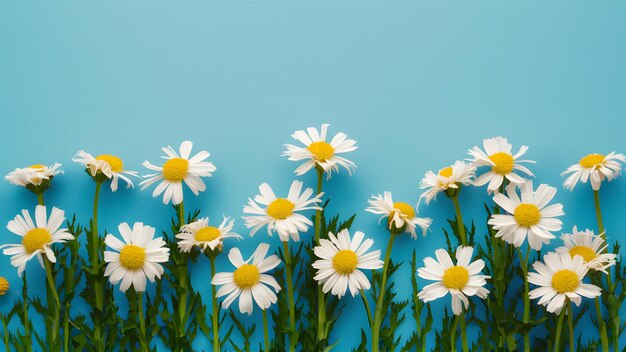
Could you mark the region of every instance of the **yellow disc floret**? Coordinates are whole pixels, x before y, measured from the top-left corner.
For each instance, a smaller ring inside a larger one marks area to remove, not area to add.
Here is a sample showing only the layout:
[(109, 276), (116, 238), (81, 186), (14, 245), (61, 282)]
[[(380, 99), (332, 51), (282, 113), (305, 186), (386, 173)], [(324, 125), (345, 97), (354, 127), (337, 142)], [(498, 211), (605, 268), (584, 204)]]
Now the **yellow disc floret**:
[(120, 252), (120, 262), (123, 267), (129, 270), (135, 271), (141, 269), (143, 266), (145, 261), (146, 255), (145, 249), (139, 246), (130, 244), (124, 246)]
[(439, 170), (438, 174), (443, 177), (451, 177), (453, 173), (453, 169), (450, 165), (449, 167), (444, 168), (440, 170)]
[(96, 157), (95, 159), (104, 161), (110, 165), (111, 169), (111, 171), (116, 172), (122, 172), (123, 170), (123, 160), (118, 157), (111, 155), (107, 154), (103, 154)]
[[(399, 210), (401, 214), (401, 216), (407, 218), (411, 219), (415, 217), (415, 210), (412, 206), (407, 203), (401, 202), (393, 202), (394, 210)], [(394, 216), (390, 216), (391, 219)]]
[(517, 223), (522, 226), (529, 228), (539, 223), (541, 216), (540, 211), (536, 205), (532, 204), (523, 203), (518, 205), (514, 212), (514, 217)]
[(181, 158), (172, 158), (167, 161), (163, 166), (162, 174), (165, 179), (172, 182), (179, 182), (183, 180), (187, 176), (189, 164), (188, 160)]
[(221, 234), (220, 230), (216, 227), (211, 226), (207, 226), (202, 228), (196, 232), (194, 237), (196, 241), (201, 242), (209, 242), (214, 240), (218, 238)]
[(44, 165), (40, 164), (34, 164), (28, 167), (31, 169), (33, 169), (39, 172), (43, 172), (44, 170)]
[(489, 156), (489, 159), (495, 164), (492, 168), (492, 171), (498, 174), (503, 175), (509, 174), (513, 169), (515, 164), (514, 159), (509, 153), (499, 152)]
[(342, 274), (349, 274), (353, 272), (357, 266), (358, 260), (357, 256), (355, 252), (351, 250), (340, 250), (333, 258), (332, 262), (334, 268), (337, 273)]
[(289, 200), (284, 198), (277, 198), (276, 200), (272, 201), (269, 205), (267, 209), (267, 214), (271, 217), (278, 220), (283, 220), (292, 215), (293, 211), (295, 207), (295, 204)]
[(584, 261), (588, 263), (595, 259), (597, 255), (595, 251), (592, 248), (584, 246), (575, 246), (568, 250), (570, 255), (573, 259), (576, 255), (583, 257)]
[(579, 163), (582, 167), (587, 168), (595, 168), (597, 169), (601, 167), (604, 163), (605, 156), (600, 154), (594, 153), (586, 156), (580, 159)]
[(259, 282), (260, 274), (258, 269), (255, 265), (249, 264), (244, 264), (237, 269), (236, 269), (233, 275), (234, 281), (237, 286), (242, 289), (249, 289), (255, 285)]
[(465, 267), (461, 266), (453, 266), (446, 270), (444, 274), (442, 279), (442, 283), (449, 289), (456, 289), (460, 290), (464, 288), (467, 284), (469, 280), (469, 272)]
[(0, 277), (0, 295), (4, 295), (9, 289), (10, 287), (9, 283), (7, 279), (3, 277)]
[(567, 269), (563, 269), (555, 273), (552, 278), (552, 285), (555, 291), (559, 293), (574, 292), (579, 286), (580, 280), (577, 274), (573, 271)]
[(333, 147), (328, 143), (324, 141), (320, 141), (312, 143), (308, 146), (308, 149), (314, 156), (316, 160), (321, 161), (325, 161), (329, 159), (333, 156), (335, 151)]
[(22, 240), (22, 244), (24, 247), (27, 253), (31, 254), (37, 250), (43, 250), (43, 246), (51, 242), (52, 241), (52, 237), (50, 233), (47, 229), (43, 228), (36, 228), (32, 229), (25, 234)]

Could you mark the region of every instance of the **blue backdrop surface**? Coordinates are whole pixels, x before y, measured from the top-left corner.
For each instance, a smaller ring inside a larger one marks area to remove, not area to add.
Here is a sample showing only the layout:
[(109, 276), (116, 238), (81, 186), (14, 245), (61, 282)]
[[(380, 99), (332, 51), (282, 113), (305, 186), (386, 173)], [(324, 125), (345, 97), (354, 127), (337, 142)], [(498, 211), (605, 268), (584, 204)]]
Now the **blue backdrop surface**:
[[(425, 172), (466, 157), (466, 150), (488, 137), (504, 135), (516, 146), (529, 144), (528, 158), (539, 162), (532, 169), (540, 182), (558, 186), (557, 200), (565, 205), (564, 231), (574, 226), (595, 228), (592, 194), (587, 185), (570, 192), (562, 189), (560, 172), (587, 153), (626, 152), (626, 98), (626, 2), (439, 2), (293, 2), (70, 2), (4, 2), (0, 3), (0, 174), (35, 163), (62, 162), (65, 174), (56, 178), (46, 200), (86, 223), (90, 217), (94, 183), (71, 158), (80, 148), (95, 154), (108, 153), (122, 157), (129, 169), (148, 173), (140, 164), (145, 160), (157, 161), (164, 145), (178, 146), (182, 140), (193, 140), (196, 148), (207, 149), (218, 170), (207, 182), (207, 191), (196, 198), (186, 193), (186, 209), (198, 208), (214, 220), (225, 214), (237, 218), (235, 231), (247, 235), (240, 217), (247, 198), (256, 194), (259, 183), (268, 182), (280, 192), (287, 192), (297, 165), (279, 156), (294, 130), (329, 122), (332, 132), (343, 131), (358, 141), (359, 149), (349, 156), (359, 166), (353, 178), (343, 172), (325, 185), (332, 200), (328, 213), (358, 214), (353, 229), (361, 230), (376, 240), (375, 248), (384, 249), (388, 233), (377, 225), (377, 216), (363, 212), (369, 196), (389, 189), (397, 199), (416, 204), (420, 191), (417, 185)], [(174, 210), (139, 189), (102, 192), (100, 228), (115, 229), (119, 222), (144, 221), (160, 230), (167, 229)], [(395, 260), (408, 260), (414, 248), (422, 259), (445, 245), (441, 229), (454, 210), (445, 196), (428, 207), (420, 206), (420, 215), (435, 219), (431, 233), (414, 241), (407, 236), (399, 239), (392, 255)], [(623, 215), (626, 179), (621, 178), (601, 189), (605, 221), (611, 240), (621, 239), (626, 220)], [(339, 339), (338, 350), (343, 351), (359, 344), (354, 328), (367, 326), (360, 299), (345, 298), (347, 309), (331, 339)], [(0, 182), (0, 224), (5, 224), (23, 208), (33, 209), (34, 197), (24, 189)], [(461, 198), (465, 218), (475, 220), (483, 234), (485, 188), (466, 190)], [(0, 274), (10, 280), (12, 289), (0, 299), (0, 311), (6, 312), (20, 293), (20, 281), (7, 256), (0, 256)], [(209, 300), (210, 290), (206, 259), (191, 268), (195, 287)], [(46, 275), (34, 261), (26, 268), (33, 293), (43, 291)], [(238, 243), (246, 257), (260, 241), (269, 241), (277, 250), (279, 241), (262, 233)], [(410, 295), (408, 262), (397, 274), (400, 299)], [(436, 320), (449, 302), (449, 296), (432, 304)], [(16, 240), (6, 229), (0, 233), (1, 244)], [(217, 269), (231, 269), (224, 255), (220, 256)], [(197, 338), (196, 348), (210, 350), (204, 337)], [(299, 179), (313, 187), (313, 173)], [(258, 308), (248, 322), (259, 322)], [(409, 322), (402, 327), (407, 336), (413, 327)], [(73, 311), (85, 308), (78, 302)]]

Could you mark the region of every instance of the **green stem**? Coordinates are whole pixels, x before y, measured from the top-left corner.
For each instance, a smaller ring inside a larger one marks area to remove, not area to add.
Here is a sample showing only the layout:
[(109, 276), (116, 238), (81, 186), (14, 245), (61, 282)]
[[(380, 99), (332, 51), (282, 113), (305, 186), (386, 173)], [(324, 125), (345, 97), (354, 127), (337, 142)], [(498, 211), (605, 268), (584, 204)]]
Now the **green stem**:
[[(178, 294), (178, 326), (179, 330), (178, 333), (178, 337), (182, 338), (186, 336), (186, 327), (187, 323), (186, 319), (187, 313), (187, 302), (188, 292), (187, 273), (179, 276), (179, 285), (182, 289)], [(179, 230), (185, 223), (184, 202), (182, 202), (178, 205), (177, 212), (179, 223)], [(182, 255), (186, 258), (186, 253)]]
[(6, 352), (10, 352), (9, 337), (9, 333), (8, 329), (6, 316), (3, 316), (2, 318), (2, 322), (4, 334), (4, 338), (5, 350)]
[(368, 319), (368, 323), (371, 329), (372, 325), (372, 318), (370, 306), (367, 298), (363, 290), (364, 289), (360, 289), (360, 292), (364, 305), (367, 315)]
[(463, 312), (463, 314), (459, 315), (460, 319), (460, 326), (461, 334), (462, 348), (463, 352), (469, 352), (468, 345), (466, 329), (466, 323), (465, 314), (467, 312)]
[(297, 335), (295, 317), (295, 308), (293, 287), (292, 278), (291, 256), (288, 242), (284, 240), (283, 244), (285, 261), (287, 288), (288, 303), (289, 309), (289, 326), (290, 330), (289, 335), (289, 349), (291, 352), (295, 351), (297, 344)]
[(464, 224), (458, 199), (458, 194), (451, 198), (454, 205), (455, 210), (456, 214), (458, 229), (461, 240), (463, 246), (467, 246), (468, 244), (467, 240), (466, 231)]
[(70, 307), (70, 303), (69, 302), (65, 304), (65, 310), (64, 308), (65, 313), (63, 318), (64, 344), (64, 350), (62, 351), (70, 351), (69, 346), (69, 339), (70, 335), (69, 322)]
[[(596, 312), (599, 332), (600, 334), (600, 338), (603, 352), (609, 352), (609, 343), (605, 320), (604, 321), (602, 310), (600, 297), (594, 297), (594, 304)], [(592, 275), (592, 281), (597, 285), (601, 285), (601, 281), (599, 284), (597, 279), (596, 281), (597, 276)]]
[[(325, 297), (321, 285), (317, 285), (317, 341), (319, 342), (327, 338), (325, 328), (326, 314)], [(314, 236), (316, 245), (319, 245), (321, 234), (321, 228), (322, 210), (317, 209), (315, 213)], [(318, 196), (322, 191), (324, 170), (320, 167), (316, 167), (317, 175), (317, 188), (316, 192)]]
[(262, 311), (263, 323), (264, 345), (264, 352), (269, 352), (270, 350), (268, 327), (267, 309), (263, 309)]
[(142, 351), (149, 351), (149, 344), (147, 341), (147, 336), (145, 326), (145, 321), (143, 307), (143, 292), (137, 292), (137, 309), (139, 321), (140, 329), (140, 343)]
[(557, 324), (554, 346), (553, 352), (561, 352), (560, 347), (561, 333), (562, 329), (562, 325), (564, 318), (566, 310), (564, 307), (559, 315), (559, 318)]
[(390, 230), (390, 238), (387, 247), (385, 256), (384, 261), (380, 291), (377, 301), (375, 310), (373, 323), (372, 328), (372, 352), (378, 352), (380, 347), (379, 344), (379, 340), (380, 328), (382, 324), (382, 308), (386, 289), (387, 275), (388, 268), (393, 244), (396, 234), (396, 230)]
[(600, 191), (594, 190), (594, 199), (596, 216), (598, 224), (598, 231), (604, 240), (606, 240), (605, 230), (603, 222), (601, 210), (600, 205), (599, 192)]
[[(219, 321), (219, 313), (218, 300), (216, 296), (216, 289), (214, 285), (211, 285), (212, 301), (212, 317), (213, 339), (213, 351), (220, 351)], [(211, 269), (211, 279), (215, 276), (216, 269), (215, 268), (215, 255), (212, 253), (208, 255), (210, 261)], [(265, 314), (265, 311), (262, 312)]]
[(451, 331), (450, 332), (450, 347), (451, 347), (450, 351), (452, 352), (456, 352), (456, 332), (458, 328), (459, 322), (459, 316), (456, 316), (454, 320), (453, 326)]
[(32, 338), (30, 330), (31, 323), (29, 319), (28, 309), (29, 309), (27, 289), (27, 284), (26, 273), (24, 272), (22, 277), (23, 281), (22, 294), (23, 304), (22, 311), (24, 322), (24, 333), (26, 341), (26, 349), (28, 352), (32, 352)]
[[(524, 291), (523, 302), (524, 306), (523, 317), (523, 323), (527, 324), (530, 320), (530, 303), (529, 294), (528, 271), (528, 263), (530, 251), (530, 247), (527, 242), (526, 254), (523, 258), (520, 248), (516, 248), (520, 262), (520, 264), (524, 277)], [(530, 336), (528, 331), (523, 333), (524, 347), (524, 352), (530, 352)]]
[(572, 304), (571, 301), (568, 305), (568, 318), (569, 338), (569, 348), (570, 352), (574, 352), (575, 351), (574, 346), (574, 339), (575, 335), (574, 335), (573, 314)]
[[(598, 321), (600, 328), (601, 340), (603, 352), (608, 352), (609, 350), (608, 334), (605, 322), (602, 318), (601, 305), (600, 297), (595, 298), (596, 311), (598, 315)], [(598, 226), (598, 231), (602, 239), (606, 241), (606, 235), (602, 215), (599, 196), (599, 191), (594, 190), (594, 200), (595, 210)], [(617, 324), (613, 331), (613, 335), (614, 351), (619, 351), (618, 345), (619, 335), (619, 316), (617, 316)], [(609, 275), (606, 275), (607, 285), (609, 289), (612, 281), (609, 268)], [(598, 281), (599, 286), (603, 286), (601, 277)]]
[[(91, 237), (91, 246), (89, 255), (91, 264), (91, 269), (93, 273), (99, 273), (100, 240), (98, 230), (98, 212), (99, 200), (102, 182), (96, 180), (96, 185), (93, 206), (93, 215)], [(97, 309), (104, 314), (103, 282), (101, 277), (94, 278), (94, 294)], [(94, 322), (94, 342), (98, 351), (103, 352), (104, 350), (104, 326), (103, 322)]]
[[(44, 258), (44, 264), (46, 273), (47, 281), (50, 290), (48, 291), (53, 294), (54, 304), (52, 322), (53, 326), (51, 328), (52, 336), (51, 336), (52, 342), (56, 340), (59, 328), (60, 306), (60, 302), (55, 283), (52, 272), (52, 268), (51, 263), (48, 258)], [(53, 307), (48, 307), (49, 309)]]
[(44, 205), (44, 196), (43, 191), (42, 193), (38, 193), (37, 196), (39, 206), (40, 205)]

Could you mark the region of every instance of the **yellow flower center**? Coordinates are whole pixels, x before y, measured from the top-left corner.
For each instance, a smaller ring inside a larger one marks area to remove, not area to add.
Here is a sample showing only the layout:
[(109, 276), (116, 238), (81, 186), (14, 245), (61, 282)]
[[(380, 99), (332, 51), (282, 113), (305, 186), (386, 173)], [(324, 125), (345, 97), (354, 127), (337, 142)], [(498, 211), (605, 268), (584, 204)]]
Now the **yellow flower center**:
[(0, 277), (0, 295), (4, 295), (9, 289), (10, 287), (9, 283), (7, 279), (3, 277)]
[(600, 154), (594, 153), (586, 156), (580, 159), (579, 163), (582, 167), (587, 168), (595, 168), (597, 169), (601, 167), (604, 163), (605, 156)]
[(588, 263), (594, 259), (595, 259), (597, 255), (593, 249), (585, 246), (573, 246), (569, 251), (570, 256), (574, 259), (574, 256), (579, 255), (583, 257), (584, 261)]
[(248, 289), (255, 285), (259, 282), (260, 274), (258, 269), (255, 265), (249, 264), (244, 264), (237, 269), (236, 269), (233, 276), (235, 284), (242, 289)]
[(130, 244), (124, 246), (120, 252), (120, 262), (123, 267), (129, 270), (135, 271), (141, 269), (143, 266), (145, 261), (146, 255), (145, 249), (136, 245)]
[(332, 262), (334, 268), (337, 273), (342, 274), (350, 274), (355, 270), (357, 266), (358, 260), (357, 256), (355, 252), (351, 250), (340, 250), (333, 258)]
[[(403, 202), (395, 202), (393, 203), (394, 209), (394, 211), (398, 211), (399, 209), (401, 217), (411, 219), (415, 217), (415, 210), (412, 206), (407, 203)], [(393, 212), (389, 217), (389, 221), (391, 222), (393, 218)]]
[(123, 160), (118, 157), (111, 155), (107, 154), (103, 154), (96, 157), (95, 159), (104, 161), (110, 165), (112, 171), (115, 172), (122, 172), (123, 170)]
[(277, 198), (276, 200), (272, 201), (269, 205), (267, 209), (267, 214), (271, 217), (278, 220), (283, 220), (292, 215), (293, 211), (296, 205), (289, 200), (284, 198)]
[(453, 173), (453, 169), (450, 165), (449, 167), (446, 167), (440, 170), (439, 171), (439, 175), (443, 177), (451, 177)]
[(188, 160), (181, 158), (172, 158), (167, 161), (163, 166), (163, 170), (162, 174), (165, 179), (172, 182), (179, 182), (183, 180), (186, 176), (188, 172), (188, 168), (189, 164)]
[(195, 240), (199, 242), (207, 242), (212, 241), (218, 238), (221, 234), (220, 230), (217, 228), (212, 226), (209, 226), (202, 228), (195, 233)]
[(555, 290), (559, 293), (574, 292), (578, 288), (580, 281), (578, 275), (573, 271), (567, 269), (563, 269), (555, 273), (552, 278), (552, 285)]
[(509, 153), (499, 152), (489, 156), (489, 159), (495, 164), (492, 168), (492, 171), (498, 174), (503, 175), (509, 174), (513, 169), (515, 163), (513, 157)]
[(469, 272), (465, 267), (461, 266), (453, 266), (445, 271), (444, 276), (443, 274), (442, 282), (447, 288), (452, 289), (463, 289), (469, 281)]
[(43, 172), (44, 170), (44, 165), (40, 164), (35, 164), (28, 167), (31, 169), (33, 169), (39, 172)]
[(52, 241), (52, 237), (50, 233), (47, 229), (43, 228), (36, 228), (32, 229), (25, 234), (22, 240), (22, 244), (24, 247), (27, 253), (31, 254), (37, 250), (43, 250), (43, 246), (48, 243)]
[(540, 211), (536, 205), (532, 204), (523, 203), (518, 205), (514, 212), (514, 217), (517, 223), (522, 226), (529, 228), (539, 223), (541, 216)]
[(318, 161), (325, 161), (329, 159), (333, 156), (335, 151), (333, 147), (329, 143), (322, 141), (311, 143), (308, 147), (308, 149), (315, 157)]

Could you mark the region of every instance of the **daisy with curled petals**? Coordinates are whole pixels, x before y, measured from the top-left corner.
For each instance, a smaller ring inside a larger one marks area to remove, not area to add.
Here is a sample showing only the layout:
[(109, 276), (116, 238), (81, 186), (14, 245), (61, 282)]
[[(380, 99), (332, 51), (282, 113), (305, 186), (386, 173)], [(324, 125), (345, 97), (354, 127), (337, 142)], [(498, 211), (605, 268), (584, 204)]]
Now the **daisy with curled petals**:
[(557, 217), (564, 215), (563, 207), (560, 203), (548, 205), (556, 193), (556, 188), (542, 184), (534, 191), (532, 181), (528, 181), (520, 186), (521, 198), (517, 195), (516, 184), (511, 184), (506, 189), (506, 195), (499, 193), (494, 196), (493, 201), (504, 209), (508, 214), (493, 214), (487, 223), (497, 230), (496, 236), (517, 247), (521, 246), (527, 237), (531, 249), (540, 250), (543, 244), (547, 244), (555, 237), (551, 232), (561, 230), (562, 222)]
[(73, 240), (74, 236), (68, 232), (68, 229), (61, 227), (65, 220), (64, 211), (57, 208), (52, 208), (49, 218), (47, 214), (47, 208), (42, 205), (38, 205), (35, 210), (35, 223), (27, 210), (22, 210), (22, 215), (18, 215), (8, 223), (7, 229), (18, 236), (22, 237), (21, 243), (17, 244), (8, 244), (0, 246), (3, 250), (3, 254), (11, 256), (11, 265), (17, 267), (20, 278), (25, 269), (27, 262), (34, 257), (37, 257), (42, 267), (47, 267), (48, 262), (52, 263), (56, 263), (56, 258), (51, 246), (55, 243), (63, 243), (69, 240)]
[(600, 235), (595, 235), (593, 231), (587, 229), (583, 231), (579, 231), (575, 225), (571, 234), (567, 233), (560, 236), (564, 243), (564, 247), (556, 248), (558, 253), (568, 253), (572, 258), (577, 255), (582, 257), (588, 268), (608, 274), (606, 269), (615, 264), (617, 255), (613, 253), (605, 253), (608, 246)]
[(18, 168), (6, 175), (5, 178), (9, 183), (27, 188), (28, 189), (37, 194), (43, 193), (50, 185), (50, 181), (57, 175), (64, 172), (60, 170), (61, 164), (55, 163), (49, 166), (37, 164), (24, 168)]
[(340, 298), (345, 294), (348, 288), (353, 297), (361, 291), (370, 289), (370, 283), (368, 279), (360, 269), (372, 270), (383, 268), (383, 262), (380, 258), (380, 250), (365, 253), (373, 245), (374, 241), (370, 239), (363, 240), (364, 236), (363, 232), (357, 231), (351, 240), (348, 229), (343, 229), (336, 237), (331, 233), (328, 234), (330, 240), (324, 239), (320, 239), (320, 245), (314, 248), (314, 253), (319, 259), (315, 261), (311, 266), (317, 270), (314, 279), (323, 285), (323, 292), (326, 293), (330, 292)]
[(487, 188), (489, 193), (496, 192), (502, 184), (505, 178), (515, 184), (521, 184), (525, 182), (524, 178), (514, 171), (519, 171), (531, 177), (534, 176), (532, 172), (520, 163), (535, 163), (534, 161), (528, 160), (518, 160), (521, 156), (525, 154), (528, 148), (527, 146), (523, 145), (516, 154), (512, 154), (512, 145), (508, 143), (507, 139), (502, 137), (496, 137), (483, 140), (484, 151), (476, 146), (467, 152), (473, 157), (472, 162), (476, 167), (485, 166), (491, 167), (490, 171), (476, 178), (473, 185), (480, 186), (488, 184)]
[(132, 286), (136, 292), (142, 292), (146, 289), (146, 277), (150, 282), (154, 282), (156, 278), (160, 278), (165, 271), (160, 263), (168, 262), (169, 256), (169, 249), (162, 237), (154, 238), (155, 228), (144, 224), (140, 222), (136, 222), (131, 229), (127, 223), (122, 223), (117, 227), (123, 241), (110, 234), (105, 237), (105, 244), (113, 251), (104, 251), (104, 260), (108, 263), (104, 275), (108, 277), (114, 286), (121, 281), (120, 291), (125, 292)]
[(601, 184), (604, 180), (611, 181), (619, 176), (622, 168), (621, 164), (626, 162), (626, 157), (620, 153), (612, 152), (606, 155), (594, 153), (581, 158), (579, 162), (567, 168), (567, 170), (561, 173), (561, 177), (570, 174), (562, 185), (567, 189), (573, 190), (576, 185), (579, 181), (585, 183), (590, 182), (593, 190), (599, 191)]
[(238, 248), (231, 249), (228, 254), (228, 258), (235, 268), (235, 272), (222, 272), (215, 274), (211, 281), (211, 285), (217, 285), (221, 286), (217, 292), (217, 297), (227, 296), (222, 303), (222, 307), (226, 309), (239, 297), (239, 309), (241, 313), (246, 313), (251, 316), (253, 309), (253, 302), (263, 310), (268, 308), (277, 301), (277, 297), (275, 293), (279, 292), (281, 288), (273, 277), (266, 273), (280, 264), (280, 260), (277, 255), (266, 256), (269, 249), (269, 245), (265, 243), (261, 243), (250, 258), (244, 261), (240, 251)]
[[(128, 189), (134, 186), (132, 182), (128, 176), (138, 177), (137, 172), (124, 169), (124, 164), (121, 158), (108, 154), (99, 155), (95, 157), (91, 154), (81, 150), (71, 159), (75, 162), (81, 164), (85, 167), (87, 172), (98, 182), (102, 182), (107, 179), (111, 179), (111, 189), (114, 193), (118, 188), (118, 180), (121, 179), (125, 181)], [(101, 178), (103, 174), (105, 178)]]
[(298, 130), (291, 136), (304, 145), (298, 146), (291, 144), (284, 145), (287, 149), (282, 156), (287, 156), (290, 161), (306, 161), (295, 170), (296, 175), (301, 175), (318, 166), (330, 177), (333, 172), (338, 172), (341, 165), (350, 175), (356, 166), (352, 161), (337, 155), (357, 150), (356, 140), (348, 139), (346, 134), (341, 132), (337, 133), (329, 142), (326, 141), (328, 124), (322, 124), (320, 131), (313, 127), (309, 127), (306, 131), (302, 130)]
[(184, 141), (179, 148), (180, 155), (170, 146), (161, 149), (167, 155), (163, 157), (167, 161), (161, 166), (156, 166), (147, 161), (142, 164), (145, 167), (158, 173), (143, 176), (147, 179), (140, 183), (142, 190), (157, 182), (160, 182), (153, 192), (153, 197), (156, 197), (163, 193), (163, 203), (168, 204), (171, 200), (174, 205), (183, 203), (183, 181), (196, 196), (203, 191), (207, 188), (200, 177), (210, 177), (216, 168), (211, 162), (205, 161), (210, 155), (207, 151), (201, 151), (191, 157), (191, 153), (193, 143), (189, 141)]
[(277, 198), (271, 187), (266, 183), (261, 184), (259, 187), (260, 194), (255, 196), (254, 200), (249, 198), (248, 203), (243, 209), (244, 213), (252, 215), (243, 217), (246, 227), (251, 228), (250, 237), (263, 227), (267, 225), (268, 234), (271, 236), (274, 231), (277, 232), (282, 242), (288, 242), (290, 237), (296, 242), (300, 241), (299, 233), (307, 231), (312, 224), (311, 220), (299, 213), (306, 210), (322, 210), (319, 206), (323, 192), (313, 197), (313, 188), (307, 188), (302, 192), (303, 182), (293, 180), (287, 198)]
[(404, 228), (406, 232), (411, 234), (412, 238), (417, 239), (416, 228), (418, 225), (422, 230), (422, 235), (425, 236), (428, 229), (432, 223), (432, 219), (428, 218), (422, 218), (416, 217), (416, 209), (407, 203), (393, 201), (391, 192), (386, 191), (381, 195), (373, 195), (367, 202), (371, 205), (365, 210), (371, 213), (381, 215), (380, 220), (387, 219), (387, 226), (390, 231), (394, 229), (399, 230)]
[(221, 250), (224, 238), (235, 238), (239, 240), (244, 239), (239, 234), (232, 232), (234, 221), (227, 217), (223, 217), (221, 224), (217, 227), (209, 225), (209, 218), (206, 217), (189, 224), (183, 225), (180, 233), (174, 236), (179, 239), (178, 246), (181, 251), (188, 253), (195, 247), (197, 247), (204, 251), (208, 248), (212, 250), (216, 249)]
[(453, 165), (443, 168), (436, 174), (432, 171), (428, 171), (425, 175), (420, 184), (420, 189), (427, 189), (420, 197), (420, 199), (424, 199), (427, 205), (434, 199), (436, 200), (437, 195), (441, 192), (451, 193), (455, 193), (464, 185), (471, 185), (475, 176), (475, 167), (462, 161), (456, 161)]

